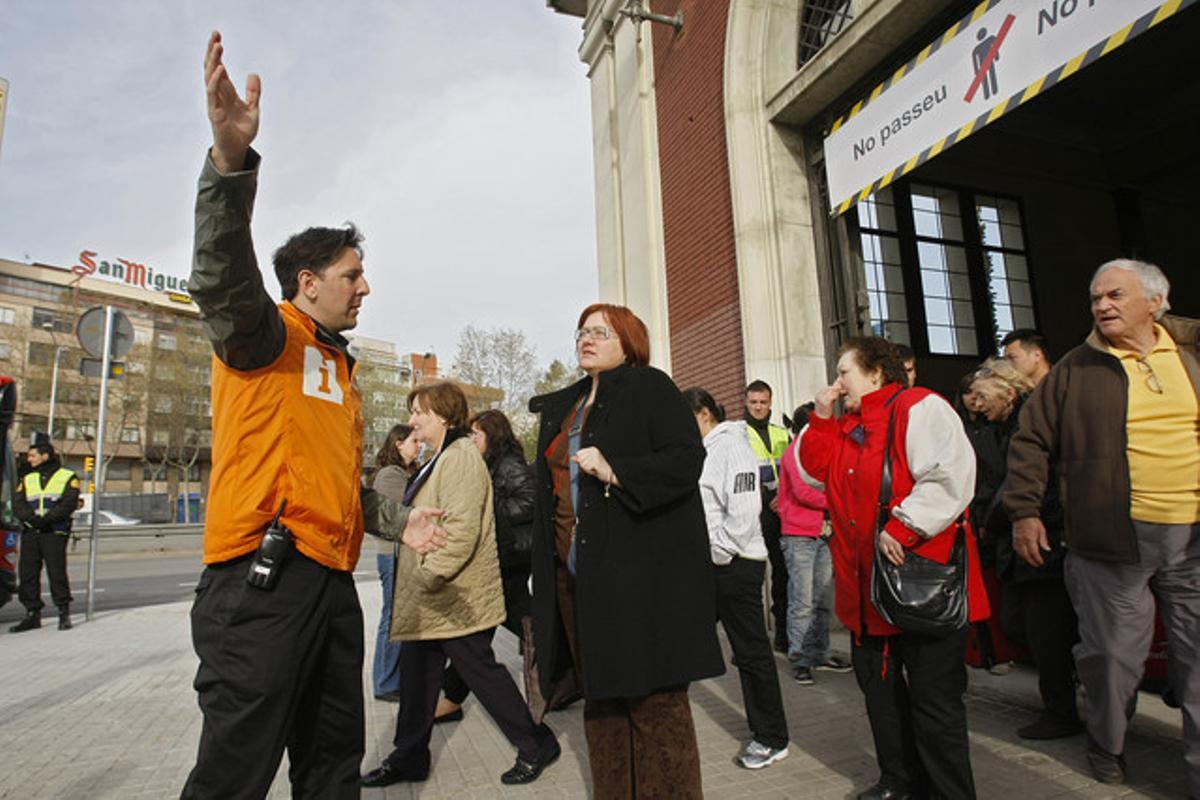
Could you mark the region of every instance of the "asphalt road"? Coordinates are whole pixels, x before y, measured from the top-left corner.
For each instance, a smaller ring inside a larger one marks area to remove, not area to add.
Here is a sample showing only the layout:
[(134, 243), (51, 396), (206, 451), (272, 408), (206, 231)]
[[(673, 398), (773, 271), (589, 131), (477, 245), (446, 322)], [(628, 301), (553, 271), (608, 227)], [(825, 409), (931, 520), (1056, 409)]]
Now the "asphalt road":
[[(97, 611), (120, 609), (190, 600), (203, 567), (201, 554), (146, 553), (102, 555), (97, 558), (95, 583), (96, 591), (95, 607)], [(68, 569), (74, 602), (72, 608), (73, 615), (82, 615), (86, 609), (88, 556), (85, 552), (68, 556)], [(0, 633), (24, 615), (24, 609), (15, 597), (0, 609)], [(367, 551), (355, 574), (356, 580), (376, 578), (373, 551)], [(47, 577), (42, 570), (43, 624), (56, 613), (50, 598)]]

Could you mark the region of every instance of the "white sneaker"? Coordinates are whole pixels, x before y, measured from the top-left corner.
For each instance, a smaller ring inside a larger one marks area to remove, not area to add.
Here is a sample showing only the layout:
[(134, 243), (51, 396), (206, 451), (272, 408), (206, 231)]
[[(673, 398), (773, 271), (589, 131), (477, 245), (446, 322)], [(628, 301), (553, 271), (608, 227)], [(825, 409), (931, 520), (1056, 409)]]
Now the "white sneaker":
[(739, 766), (749, 769), (760, 769), (783, 759), (789, 754), (786, 746), (780, 749), (771, 748), (756, 741), (750, 741), (736, 759)]

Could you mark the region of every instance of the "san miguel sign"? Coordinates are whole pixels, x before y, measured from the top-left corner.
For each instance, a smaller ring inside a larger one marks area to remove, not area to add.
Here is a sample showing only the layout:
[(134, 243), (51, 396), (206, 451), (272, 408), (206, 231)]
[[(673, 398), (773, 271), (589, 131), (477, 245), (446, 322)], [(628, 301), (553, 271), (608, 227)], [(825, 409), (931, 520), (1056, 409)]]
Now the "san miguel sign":
[(147, 290), (187, 295), (186, 279), (162, 273), (144, 264), (121, 258), (113, 260), (96, 260), (97, 252), (89, 250), (82, 250), (79, 255), (79, 263), (71, 268), (73, 273), (82, 277), (94, 277), (99, 276)]
[(985, 0), (857, 103), (831, 126), (824, 147), (831, 211), (837, 215), (1009, 112), (1199, 0)]

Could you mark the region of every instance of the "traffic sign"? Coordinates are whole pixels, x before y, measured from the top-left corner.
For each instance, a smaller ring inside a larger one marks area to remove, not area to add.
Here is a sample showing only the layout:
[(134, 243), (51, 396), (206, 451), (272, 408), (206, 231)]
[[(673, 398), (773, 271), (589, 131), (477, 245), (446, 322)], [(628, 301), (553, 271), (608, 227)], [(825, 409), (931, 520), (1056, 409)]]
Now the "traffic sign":
[[(103, 359), (103, 347), (105, 332), (105, 307), (97, 306), (89, 309), (80, 316), (76, 326), (76, 334), (82, 348), (95, 359)], [(113, 326), (110, 358), (116, 359), (125, 356), (132, 348), (134, 341), (134, 332), (132, 324), (127, 315), (117, 309), (113, 309)]]

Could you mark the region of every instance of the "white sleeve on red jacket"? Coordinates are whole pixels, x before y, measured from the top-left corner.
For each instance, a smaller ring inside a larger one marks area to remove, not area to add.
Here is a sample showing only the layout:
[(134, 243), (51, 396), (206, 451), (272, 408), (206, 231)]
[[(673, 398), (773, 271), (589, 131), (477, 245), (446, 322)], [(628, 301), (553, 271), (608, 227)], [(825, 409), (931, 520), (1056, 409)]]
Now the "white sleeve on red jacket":
[(809, 487), (822, 493), (826, 492), (824, 483), (814, 477), (805, 470), (800, 458), (800, 444), (805, 434), (809, 429), (810, 425), (806, 425), (801, 430), (792, 444), (790, 451), (789, 457), (793, 459), (799, 475), (802, 481)]
[(961, 515), (973, 498), (976, 472), (976, 458), (960, 419), (951, 406), (940, 396), (931, 394), (912, 406), (909, 412), (905, 443), (908, 465), (915, 482), (912, 492), (891, 512), (903, 524), (925, 538), (930, 538), (942, 532)]

